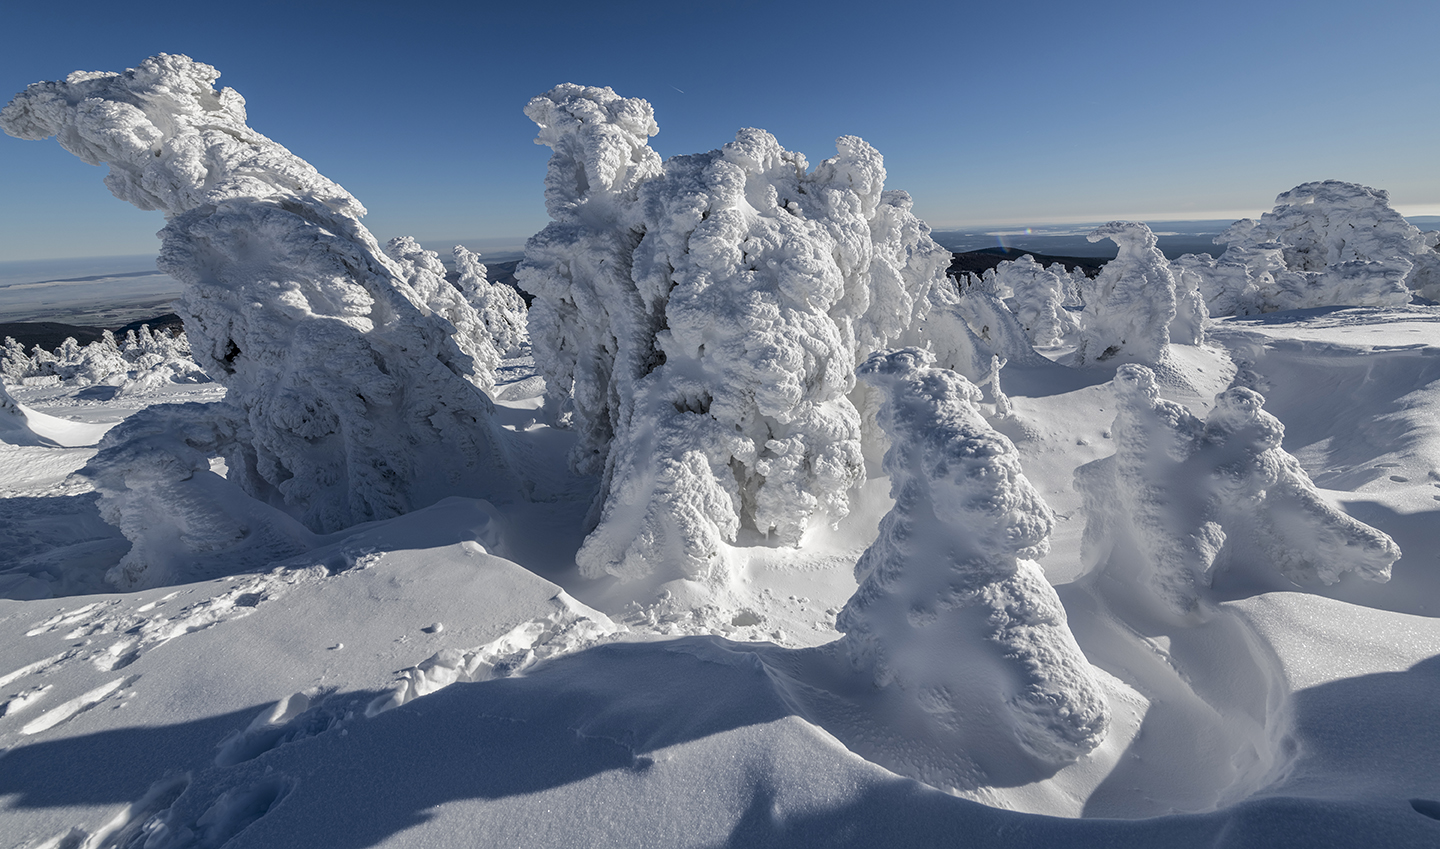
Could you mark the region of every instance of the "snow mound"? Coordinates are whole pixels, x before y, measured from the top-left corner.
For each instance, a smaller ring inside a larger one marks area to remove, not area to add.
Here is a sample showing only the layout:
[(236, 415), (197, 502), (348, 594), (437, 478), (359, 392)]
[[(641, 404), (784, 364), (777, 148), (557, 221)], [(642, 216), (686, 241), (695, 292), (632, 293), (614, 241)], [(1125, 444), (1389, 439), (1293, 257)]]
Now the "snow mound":
[(0, 127), (26, 140), (53, 137), (88, 164), (109, 163), (106, 184), (118, 198), (167, 215), (158, 266), (186, 286), (178, 305), (198, 364), (229, 390), (220, 416), (244, 423), (224, 449), (232, 476), (252, 497), (290, 512), (312, 530), (326, 532), (403, 513), (451, 494), (480, 495), (513, 491), (490, 401), (475, 385), (485, 385), (483, 368), (456, 340), (457, 328), (482, 325), (472, 306), (434, 274), (427, 255), (389, 257), (359, 221), (365, 210), (355, 198), (277, 143), (247, 127), (244, 99), (231, 88), (214, 89), (218, 71), (184, 56), (160, 54), (123, 73), (78, 72), (61, 81), (32, 84), (0, 112)]
[(903, 192), (885, 192), (881, 155), (858, 137), (839, 138), (836, 156), (809, 170), (804, 156), (784, 149), (764, 130), (744, 129), (722, 149), (661, 162), (646, 142), (657, 130), (650, 104), (603, 89), (565, 85), (533, 100), (525, 111), (541, 127), (538, 141), (554, 149), (545, 188), (552, 224), (530, 240), (518, 277), (536, 297), (530, 313), (530, 333), (547, 385), (547, 408), (556, 422), (572, 424), (580, 437), (571, 461), (576, 472), (604, 474), (593, 518), (599, 523), (576, 557), (585, 575), (633, 579), (662, 570), (672, 579), (715, 575), (724, 543), (737, 541), (743, 529), (783, 545), (796, 545), (815, 517), (834, 522), (848, 513), (848, 491), (863, 475), (860, 416), (849, 397), (858, 358), (912, 327), (947, 288), (948, 253), (934, 243)]
[(1120, 367), (1113, 384), (1119, 407), (1112, 430), (1117, 454), (1077, 468), (1074, 485), (1083, 495), (1087, 521), (1082, 552), (1088, 566), (1142, 579), (1175, 613), (1194, 613), (1216, 572), (1227, 570), (1262, 574), (1272, 567), (1293, 583), (1334, 583), (1348, 571), (1368, 580), (1385, 581), (1401, 552), (1389, 536), (1344, 514), (1323, 499), (1298, 461), (1280, 446), (1285, 426), (1261, 408), (1265, 398), (1253, 390), (1237, 386), (1217, 395), (1215, 408), (1203, 423), (1180, 404), (1159, 398), (1153, 371), (1133, 364)]
[(1068, 627), (1064, 608), (1034, 559), (1046, 554), (1055, 516), (1022, 474), (1015, 445), (990, 428), (976, 406), (980, 391), (954, 372), (930, 367), (934, 357), (916, 348), (872, 355), (859, 371), (861, 378), (885, 395), (879, 418), (893, 441), (885, 462), (896, 505), (881, 521), (878, 537), (855, 566), (859, 588), (836, 620), (855, 668), (871, 670), (877, 687), (896, 687), (914, 701), (926, 723), (964, 742), (940, 748), (979, 752), (998, 745), (994, 736), (1007, 737), (1031, 758), (1050, 766), (1065, 765), (1096, 748), (1104, 738), (1110, 712), (1105, 696)]

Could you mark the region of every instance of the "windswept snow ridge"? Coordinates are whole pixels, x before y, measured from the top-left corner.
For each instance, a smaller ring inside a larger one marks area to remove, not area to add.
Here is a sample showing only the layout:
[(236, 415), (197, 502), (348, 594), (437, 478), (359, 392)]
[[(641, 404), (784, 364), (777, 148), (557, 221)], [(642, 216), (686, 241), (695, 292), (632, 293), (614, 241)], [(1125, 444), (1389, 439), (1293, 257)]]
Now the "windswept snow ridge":
[(1098, 747), (1106, 732), (1110, 709), (1089, 665), (1068, 628), (1064, 608), (1034, 559), (1047, 553), (1054, 515), (1023, 475), (1014, 444), (990, 428), (976, 408), (981, 393), (960, 375), (930, 366), (934, 359), (927, 351), (906, 349), (873, 355), (860, 369), (860, 377), (885, 395), (880, 418), (893, 443), (884, 460), (897, 505), (882, 519), (878, 538), (855, 565), (859, 588), (838, 616), (837, 628), (845, 634), (842, 643), (856, 667), (872, 671), (877, 687), (897, 687), (911, 698), (934, 728), (965, 743), (960, 749), (980, 753), (997, 744), (983, 737), (1003, 733), (1031, 757), (1052, 767), (1068, 763)]
[(803, 155), (785, 150), (765, 131), (746, 129), (720, 150), (660, 162), (646, 142), (657, 130), (650, 104), (603, 89), (564, 85), (532, 101), (525, 111), (542, 128), (538, 141), (554, 149), (545, 192), (553, 223), (530, 241), (519, 277), (536, 298), (529, 323), (538, 362), (545, 363), (549, 410), (561, 423), (571, 418), (580, 438), (572, 463), (578, 472), (603, 471), (597, 525), (576, 558), (585, 574), (636, 578), (664, 568), (668, 577), (703, 577), (714, 571), (723, 543), (735, 541), (743, 528), (787, 545), (796, 545), (814, 516), (834, 521), (848, 513), (848, 491), (863, 475), (860, 416), (849, 398), (857, 358), (910, 330), (947, 291), (947, 256), (911, 212), (908, 195), (885, 191), (881, 155), (858, 137), (839, 138), (836, 155), (810, 171)]
[(1268, 564), (1294, 583), (1333, 583), (1349, 571), (1369, 580), (1386, 581), (1401, 551), (1389, 536), (1346, 515), (1324, 501), (1299, 463), (1280, 446), (1285, 426), (1262, 409), (1263, 396), (1240, 386), (1221, 393), (1207, 421), (1202, 422), (1179, 404), (1159, 398), (1153, 371), (1134, 364), (1121, 367), (1113, 383), (1119, 407), (1113, 429), (1117, 453), (1077, 469), (1075, 485), (1082, 493), (1087, 516), (1083, 554), (1088, 566), (1139, 575), (1176, 613), (1194, 613), (1215, 572), (1226, 568), (1264, 576)]
[(472, 355), (454, 340), (457, 328), (481, 325), (472, 305), (437, 282), (425, 256), (388, 257), (358, 219), (366, 212), (357, 200), (288, 150), (248, 127), (243, 98), (231, 88), (214, 89), (218, 71), (184, 56), (160, 54), (123, 73), (77, 72), (65, 80), (32, 84), (0, 112), (0, 127), (25, 140), (53, 137), (88, 164), (109, 163), (106, 184), (118, 198), (167, 215), (159, 267), (187, 286), (179, 304), (198, 364), (228, 388), (227, 415), (245, 425), (223, 449), (234, 478), (253, 497), (291, 512), (312, 530), (326, 532), (399, 514), (452, 494), (483, 495), (512, 490), (489, 400), (474, 385), (486, 382)]

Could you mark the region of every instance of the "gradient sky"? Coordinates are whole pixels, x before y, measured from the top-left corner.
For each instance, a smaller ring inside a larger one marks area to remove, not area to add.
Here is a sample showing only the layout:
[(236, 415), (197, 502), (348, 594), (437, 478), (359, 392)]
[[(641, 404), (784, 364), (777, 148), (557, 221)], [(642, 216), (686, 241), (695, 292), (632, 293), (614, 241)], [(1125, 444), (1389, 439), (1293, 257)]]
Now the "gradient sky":
[[(371, 211), (365, 222), (383, 240), (406, 233), (428, 242), (517, 243), (546, 223), (541, 189), (548, 149), (533, 145), (534, 127), (521, 111), (529, 98), (561, 82), (602, 85), (653, 103), (661, 130), (651, 144), (663, 156), (714, 149), (747, 125), (764, 128), (815, 163), (833, 154), (837, 135), (859, 134), (885, 154), (890, 187), (911, 192), (919, 215), (938, 229), (983, 224), (1238, 217), (1268, 210), (1275, 195), (1303, 181), (1336, 178), (1390, 190), (1392, 203), (1407, 214), (1440, 214), (1440, 112), (1435, 61), (1440, 2), (1425, 0), (1270, 2), (852, 2), (540, 2), (468, 3), (252, 2), (212, 4), (155, 0), (144, 3), (8, 4), (2, 18), (8, 35), (0, 60), (0, 95), (77, 70), (122, 70), (157, 52), (184, 53), (214, 66), (247, 99), (251, 126), (290, 148), (357, 196)], [(105, 169), (87, 166), (52, 142), (25, 142), (0, 135), (0, 260), (154, 252), (162, 219), (112, 198), (101, 183)]]

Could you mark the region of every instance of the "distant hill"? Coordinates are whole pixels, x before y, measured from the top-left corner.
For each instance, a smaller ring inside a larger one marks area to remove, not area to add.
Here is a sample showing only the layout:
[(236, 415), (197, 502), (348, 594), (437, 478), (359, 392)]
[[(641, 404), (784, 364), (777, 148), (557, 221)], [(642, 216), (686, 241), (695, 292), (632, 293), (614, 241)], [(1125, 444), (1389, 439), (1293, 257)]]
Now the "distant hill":
[(1002, 247), (994, 247), (954, 254), (954, 258), (948, 272), (957, 276), (963, 273), (983, 274), (985, 270), (995, 268), (1003, 261), (1014, 261), (1027, 254), (1033, 257), (1036, 262), (1044, 266), (1060, 263), (1070, 272), (1077, 267), (1081, 268), (1087, 276), (1093, 278), (1109, 260), (1103, 257), (1056, 256), (1021, 249)]

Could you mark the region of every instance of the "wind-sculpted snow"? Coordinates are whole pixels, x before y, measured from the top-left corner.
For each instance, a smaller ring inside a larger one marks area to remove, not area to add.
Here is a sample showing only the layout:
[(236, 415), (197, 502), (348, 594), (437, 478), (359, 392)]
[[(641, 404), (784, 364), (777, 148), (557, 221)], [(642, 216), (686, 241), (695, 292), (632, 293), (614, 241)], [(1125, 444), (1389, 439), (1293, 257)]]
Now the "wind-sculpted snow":
[(487, 378), (462, 340), (480, 322), (472, 307), (435, 275), (433, 256), (397, 248), (398, 260), (387, 256), (359, 220), (366, 210), (353, 197), (285, 148), (247, 127), (243, 97), (229, 88), (215, 90), (216, 69), (181, 56), (160, 54), (123, 73), (77, 72), (64, 81), (35, 83), (3, 109), (0, 124), (11, 135), (32, 140), (51, 136), (86, 162), (111, 166), (105, 183), (118, 198), (167, 215), (158, 267), (185, 285), (179, 306), (197, 363), (229, 391), (218, 417), (244, 421), (244, 439), (229, 469), (250, 495), (291, 512), (314, 531), (329, 531), (402, 513), (450, 494), (491, 494), (512, 488), (489, 401), (470, 381), (483, 386)]
[(1390, 207), (1387, 192), (1352, 183), (1329, 180), (1303, 184), (1277, 196), (1274, 209), (1259, 219), (1240, 219), (1214, 241), (1228, 247), (1218, 260), (1205, 255), (1180, 258), (1197, 272), (1211, 315), (1249, 314), (1337, 305), (1404, 306), (1413, 292), (1432, 299), (1440, 298), (1440, 257), (1429, 238)]
[(1197, 345), (1203, 328), (1204, 310), (1197, 293), (1183, 290), (1177, 298), (1177, 286), (1168, 262), (1158, 248), (1156, 237), (1145, 224), (1119, 221), (1104, 225), (1087, 236), (1092, 243), (1108, 237), (1119, 246), (1118, 254), (1085, 289), (1082, 336), (1077, 359), (1082, 365), (1117, 358), (1155, 365), (1167, 356), (1167, 345), (1172, 341)]
[(1077, 469), (1075, 484), (1083, 495), (1087, 517), (1083, 557), (1090, 568), (1137, 572), (1176, 613), (1194, 612), (1216, 573), (1228, 569), (1261, 575), (1271, 567), (1295, 583), (1334, 583), (1346, 572), (1383, 583), (1401, 552), (1389, 536), (1346, 515), (1325, 501), (1298, 462), (1281, 447), (1284, 425), (1262, 409), (1263, 396), (1239, 386), (1217, 395), (1215, 408), (1204, 423), (1177, 403), (1159, 398), (1153, 372), (1141, 365), (1122, 365), (1113, 383), (1119, 407), (1112, 430), (1117, 453)]
[(860, 377), (884, 395), (880, 418), (893, 443), (884, 459), (896, 504), (880, 523), (879, 536), (855, 565), (858, 588), (836, 620), (855, 667), (872, 671), (877, 687), (898, 687), (923, 710), (917, 712), (976, 751), (996, 744), (977, 737), (1001, 731), (1031, 757), (1051, 766), (1068, 763), (1099, 746), (1108, 725), (1109, 707), (1090, 667), (1070, 632), (1062, 605), (1034, 559), (1047, 553), (1055, 516), (1023, 474), (1014, 444), (989, 427), (978, 408), (979, 390), (955, 372), (931, 367), (933, 356), (916, 348), (875, 354), (859, 369)]
[(810, 171), (803, 155), (784, 150), (769, 133), (748, 128), (720, 150), (660, 162), (646, 142), (657, 130), (649, 104), (603, 89), (566, 85), (532, 101), (526, 112), (542, 128), (538, 140), (554, 149), (546, 184), (547, 205), (555, 221), (530, 241), (518, 276), (535, 297), (529, 324), (537, 362), (544, 364), (550, 414), (580, 431), (572, 466), (579, 472), (603, 471), (597, 526), (577, 556), (585, 574), (637, 577), (663, 567), (671, 577), (704, 576), (743, 528), (793, 546), (817, 514), (835, 521), (848, 512), (848, 490), (863, 476), (860, 417), (848, 396), (858, 357), (912, 329), (934, 300), (948, 297), (948, 254), (934, 243), (903, 192), (883, 191), (883, 159), (868, 143), (850, 136), (837, 140), (837, 155)]
[(486, 266), (480, 262), (477, 254), (461, 246), (455, 246), (453, 253), (458, 273), (457, 287), (479, 315), (497, 352), (503, 357), (519, 357), (528, 342), (526, 306), (520, 293), (513, 287), (499, 283), (492, 283), (488, 280)]

